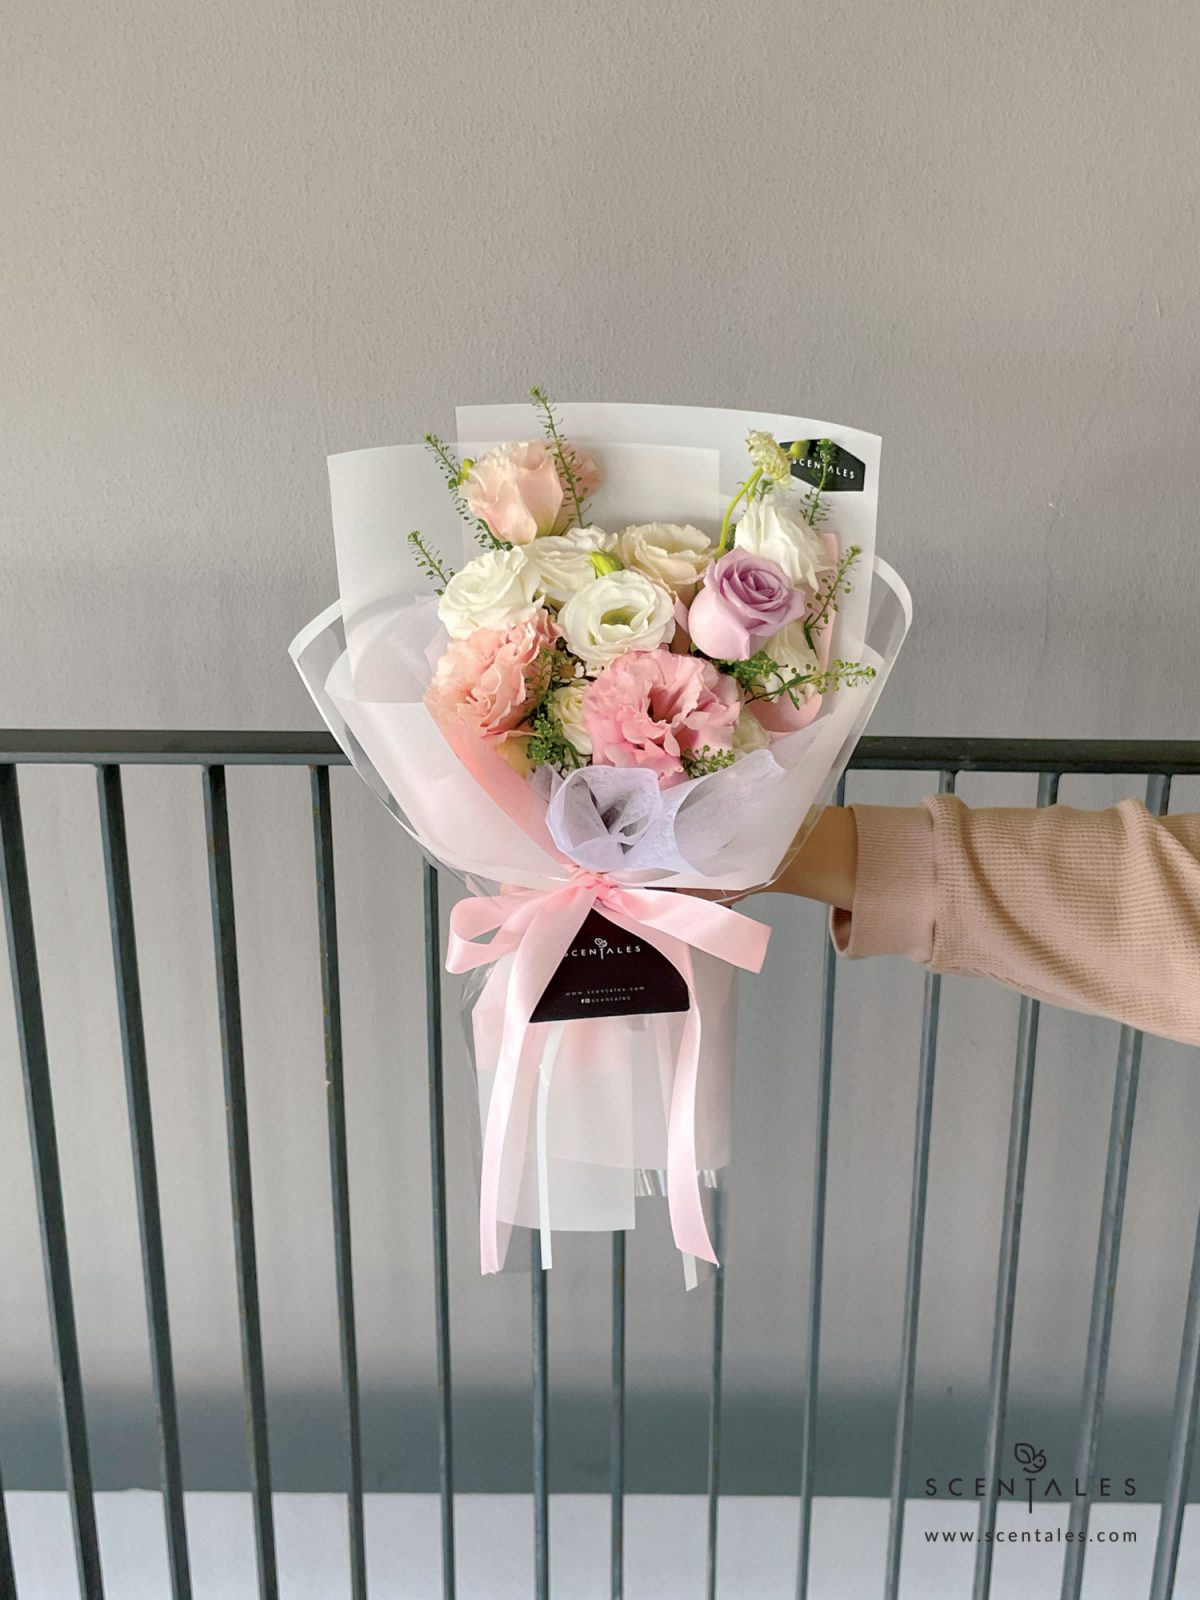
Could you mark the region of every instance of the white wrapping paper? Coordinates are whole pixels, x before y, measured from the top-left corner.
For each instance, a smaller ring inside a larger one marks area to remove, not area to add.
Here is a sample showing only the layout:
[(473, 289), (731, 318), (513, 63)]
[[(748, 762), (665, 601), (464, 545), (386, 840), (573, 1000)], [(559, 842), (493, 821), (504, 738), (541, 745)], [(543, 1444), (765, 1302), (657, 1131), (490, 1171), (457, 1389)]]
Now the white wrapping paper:
[[(530, 783), (502, 765), (469, 772), (423, 703), (423, 695), (447, 640), (405, 538), (416, 527), (457, 562), (479, 553), (455, 510), (436, 464), (422, 445), (361, 450), (330, 458), (331, 500), (341, 599), (298, 635), (290, 652), (324, 719), (374, 792), (429, 855), (477, 888), (554, 890), (583, 867), (630, 886), (723, 891), (731, 897), (774, 880), (833, 789), (869, 718), (911, 622), (911, 601), (902, 580), (874, 554), (880, 441), (873, 435), (811, 419), (750, 412), (584, 403), (559, 408), (563, 434), (601, 459), (606, 478), (591, 501), (588, 520), (611, 531), (647, 521), (689, 522), (713, 536), (746, 468), (745, 438), (750, 429), (767, 429), (780, 440), (832, 438), (866, 464), (864, 489), (830, 496), (830, 531), (863, 554), (833, 626), (832, 655), (875, 667), (872, 681), (826, 694), (813, 722), (727, 768), (662, 791), (652, 777), (596, 766), (562, 777), (544, 770)], [(500, 1176), (500, 1222), (541, 1228), (547, 1258), (550, 1229), (585, 1231), (632, 1227), (635, 1194), (655, 1189), (667, 1164), (668, 1113), (682, 1017), (673, 1015), (531, 1025), (524, 1046), (540, 1069), (526, 1074), (513, 1108), (514, 1136)], [(696, 952), (705, 1000), (696, 1153), (703, 1175), (729, 1161), (735, 979), (732, 967)], [(494, 443), (533, 435), (529, 406), (464, 406), (457, 411), (461, 453), (476, 458)], [(487, 1119), (501, 1032), (503, 982), (483, 982), (470, 1027), (483, 1121)]]

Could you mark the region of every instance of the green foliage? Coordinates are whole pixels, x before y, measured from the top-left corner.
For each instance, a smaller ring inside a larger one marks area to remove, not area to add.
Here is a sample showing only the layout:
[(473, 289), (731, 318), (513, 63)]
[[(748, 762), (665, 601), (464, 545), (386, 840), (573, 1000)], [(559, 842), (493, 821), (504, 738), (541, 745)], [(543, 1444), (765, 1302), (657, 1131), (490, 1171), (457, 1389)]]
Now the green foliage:
[(877, 675), (874, 666), (835, 660), (826, 669), (800, 670), (789, 674), (786, 668), (776, 668), (776, 678), (768, 681), (769, 693), (762, 697), (777, 699), (786, 695), (797, 708), (810, 688), (822, 694), (844, 687), (852, 687), (872, 680)]
[(690, 779), (708, 775), (724, 769), (732, 765), (737, 758), (733, 750), (714, 749), (706, 745), (694, 751), (680, 751), (680, 758), (686, 776)]
[(469, 468), (459, 463), (447, 445), (435, 434), (431, 432), (424, 435), (424, 443), (438, 461), (456, 509), (465, 522), (472, 527), (476, 540), (486, 549), (509, 548), (508, 542), (497, 539), (483, 520), (473, 517), (459, 491)]
[(533, 767), (550, 766), (562, 774), (587, 764), (587, 759), (576, 750), (566, 735), (551, 698), (556, 688), (574, 680), (575, 665), (565, 652), (552, 645), (542, 648), (530, 676), (529, 684), (534, 703), (528, 719), (531, 737), (526, 751)]
[(439, 595), (443, 594), (446, 586), (454, 575), (454, 570), (449, 568), (436, 550), (427, 544), (419, 530), (412, 530), (407, 537), (416, 563), (419, 569), (435, 583), (435, 592)]
[(810, 488), (803, 498), (803, 514), (806, 521), (814, 527), (827, 518), (829, 510), (821, 498), (833, 469), (833, 458), (837, 448), (831, 440), (823, 439), (817, 441), (814, 452), (822, 466), (818, 485)]
[(734, 678), (747, 701), (779, 699), (786, 695), (796, 707), (800, 705), (808, 689), (823, 693), (869, 681), (875, 677), (875, 669), (871, 666), (835, 660), (826, 668), (810, 668), (792, 669), (776, 661), (763, 649), (747, 659), (740, 661), (717, 661), (712, 664)]
[(548, 701), (541, 701), (535, 711), (531, 723), (532, 735), (526, 750), (533, 767), (549, 766), (561, 773), (566, 773), (588, 764), (586, 758), (579, 753), (567, 738), (560, 721)]
[(716, 554), (718, 558), (728, 550), (733, 533), (733, 514), (738, 504), (744, 499), (749, 503), (765, 493), (764, 484), (769, 487), (770, 483), (761, 467), (756, 467), (746, 480), (739, 484), (738, 490), (725, 509)]
[(850, 546), (840, 559), (836, 570), (820, 582), (811, 605), (803, 620), (803, 629), (808, 646), (815, 651), (815, 635), (838, 610), (840, 597), (850, 591), (849, 575), (862, 552), (859, 546)]
[(565, 491), (573, 502), (575, 522), (581, 527), (585, 525), (585, 503), (578, 477), (579, 462), (573, 447), (562, 438), (552, 403), (542, 388), (535, 384), (530, 391), (535, 407), (541, 415), (543, 430), (554, 453), (559, 475)]
[(463, 468), (444, 441), (434, 433), (428, 432), (423, 437), (424, 443), (437, 460), (452, 494), (456, 496), (464, 476)]
[(779, 670), (778, 664), (763, 649), (745, 660), (713, 661), (714, 666), (733, 678), (747, 698), (762, 698), (758, 691), (762, 683)]

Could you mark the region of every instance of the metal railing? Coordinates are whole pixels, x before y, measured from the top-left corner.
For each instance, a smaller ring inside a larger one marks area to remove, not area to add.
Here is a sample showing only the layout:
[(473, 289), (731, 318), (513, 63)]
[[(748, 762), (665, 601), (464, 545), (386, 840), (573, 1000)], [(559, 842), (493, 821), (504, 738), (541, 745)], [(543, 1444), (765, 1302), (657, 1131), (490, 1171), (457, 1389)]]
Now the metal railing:
[[(231, 852), (225, 769), (231, 765), (304, 766), (310, 773), (328, 1116), (336, 1293), (347, 1453), (346, 1499), (352, 1600), (367, 1600), (361, 1445), (329, 767), (346, 759), (327, 734), (36, 730), (0, 733), (0, 876), (61, 1414), (66, 1482), (83, 1600), (104, 1595), (48, 1052), (16, 767), (25, 763), (83, 764), (95, 767), (151, 1358), (172, 1600), (192, 1596), (162, 1228), (120, 768), (131, 764), (182, 765), (199, 769), (205, 812), (258, 1588), (262, 1600), (278, 1599)], [(1141, 774), (1147, 776), (1146, 804), (1154, 814), (1166, 814), (1172, 776), (1200, 774), (1200, 743), (864, 738), (851, 761), (852, 769), (937, 773), (941, 792), (952, 792), (959, 772), (1037, 773), (1039, 805), (1053, 804), (1062, 774)], [(988, 1600), (1000, 1454), (1003, 1443), (1040, 1007), (1023, 999), (1018, 1031), (982, 1471), (989, 1488), (981, 1500), (973, 1600)], [(447, 1268), (438, 871), (427, 864), (424, 873), (429, 1128), (443, 1594), (456, 1595), (449, 1276)], [(910, 1218), (884, 1595), (897, 1600), (913, 1413), (941, 980), (927, 975), (918, 1078)], [(1086, 1357), (1076, 1477), (1087, 1485), (1099, 1445), (1142, 1037), (1123, 1028), (1115, 1084)], [(825, 953), (814, 1153), (797, 1582), (797, 1600), (807, 1600), (817, 1433), (836, 962)], [(1200, 1396), (1200, 1225), (1191, 1269), (1165, 1488), (1149, 1600), (1172, 1595)], [(535, 1240), (531, 1259), (532, 1479), (537, 1600), (549, 1600), (548, 1291)], [(625, 1237), (613, 1234), (611, 1308), (611, 1595), (624, 1593)], [(706, 1594), (716, 1600), (724, 1327), (724, 1272), (717, 1272), (712, 1300)], [(1085, 1544), (1068, 1542), (1062, 1578), (1062, 1600), (1079, 1600)], [(0, 1597), (17, 1596), (3, 1496), (0, 1492)], [(1072, 1501), (1070, 1530), (1087, 1531), (1089, 1496)]]

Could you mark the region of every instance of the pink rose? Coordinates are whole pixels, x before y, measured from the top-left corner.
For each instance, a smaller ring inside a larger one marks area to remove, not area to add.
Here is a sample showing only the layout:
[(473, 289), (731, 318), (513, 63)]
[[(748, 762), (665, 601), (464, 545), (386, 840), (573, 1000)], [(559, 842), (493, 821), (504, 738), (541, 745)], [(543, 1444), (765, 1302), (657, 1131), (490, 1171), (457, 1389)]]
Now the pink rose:
[(520, 622), (505, 630), (479, 628), (464, 639), (451, 639), (423, 699), (437, 721), (456, 719), (487, 739), (498, 739), (520, 725), (528, 715), (536, 699), (540, 680), (539, 659), (542, 651), (553, 644), (559, 631), (546, 611), (539, 611), (531, 620)]
[(741, 707), (735, 682), (698, 657), (677, 655), (664, 648), (651, 651), (630, 651), (608, 664), (583, 692), (583, 721), (592, 742), (592, 762), (623, 767), (644, 767), (653, 770), (664, 788), (685, 778), (682, 754), (703, 749), (729, 750)]
[(807, 601), (776, 562), (736, 547), (718, 559), (706, 571), (703, 585), (688, 610), (687, 631), (697, 648), (717, 660), (741, 660), (750, 658), (765, 640), (804, 613)]
[[(539, 536), (562, 532), (575, 514), (575, 505), (561, 479), (555, 453), (545, 440), (503, 443), (471, 466), (459, 490), (471, 514), (484, 522), (496, 538), (515, 545), (526, 545)], [(601, 472), (592, 455), (578, 447), (567, 445), (581, 498), (591, 494), (600, 482)]]

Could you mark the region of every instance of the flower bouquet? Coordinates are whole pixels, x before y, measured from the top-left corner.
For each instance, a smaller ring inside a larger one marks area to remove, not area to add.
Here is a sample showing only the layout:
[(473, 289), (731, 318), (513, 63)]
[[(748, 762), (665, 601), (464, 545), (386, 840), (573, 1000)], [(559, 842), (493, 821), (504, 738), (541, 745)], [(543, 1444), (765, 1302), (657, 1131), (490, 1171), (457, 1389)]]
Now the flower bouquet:
[(470, 893), (451, 912), (447, 968), (473, 974), (464, 994), (482, 1118), (480, 1238), (483, 1271), (500, 1270), (513, 1224), (540, 1230), (543, 1265), (552, 1264), (552, 1232), (634, 1227), (636, 1196), (663, 1192), (690, 1283), (698, 1260), (715, 1261), (701, 1194), (728, 1164), (736, 970), (759, 970), (769, 931), (727, 903), (782, 872), (843, 770), (906, 634), (912, 610), (905, 585), (874, 553), (879, 439), (799, 418), (685, 408), (580, 404), (558, 410), (534, 388), (535, 431), (524, 407), (460, 407), (457, 449), (430, 434), (423, 445), (358, 451), (329, 458), (341, 600), (300, 633), (290, 651), (321, 713), (367, 782), (431, 857), (460, 876)]

